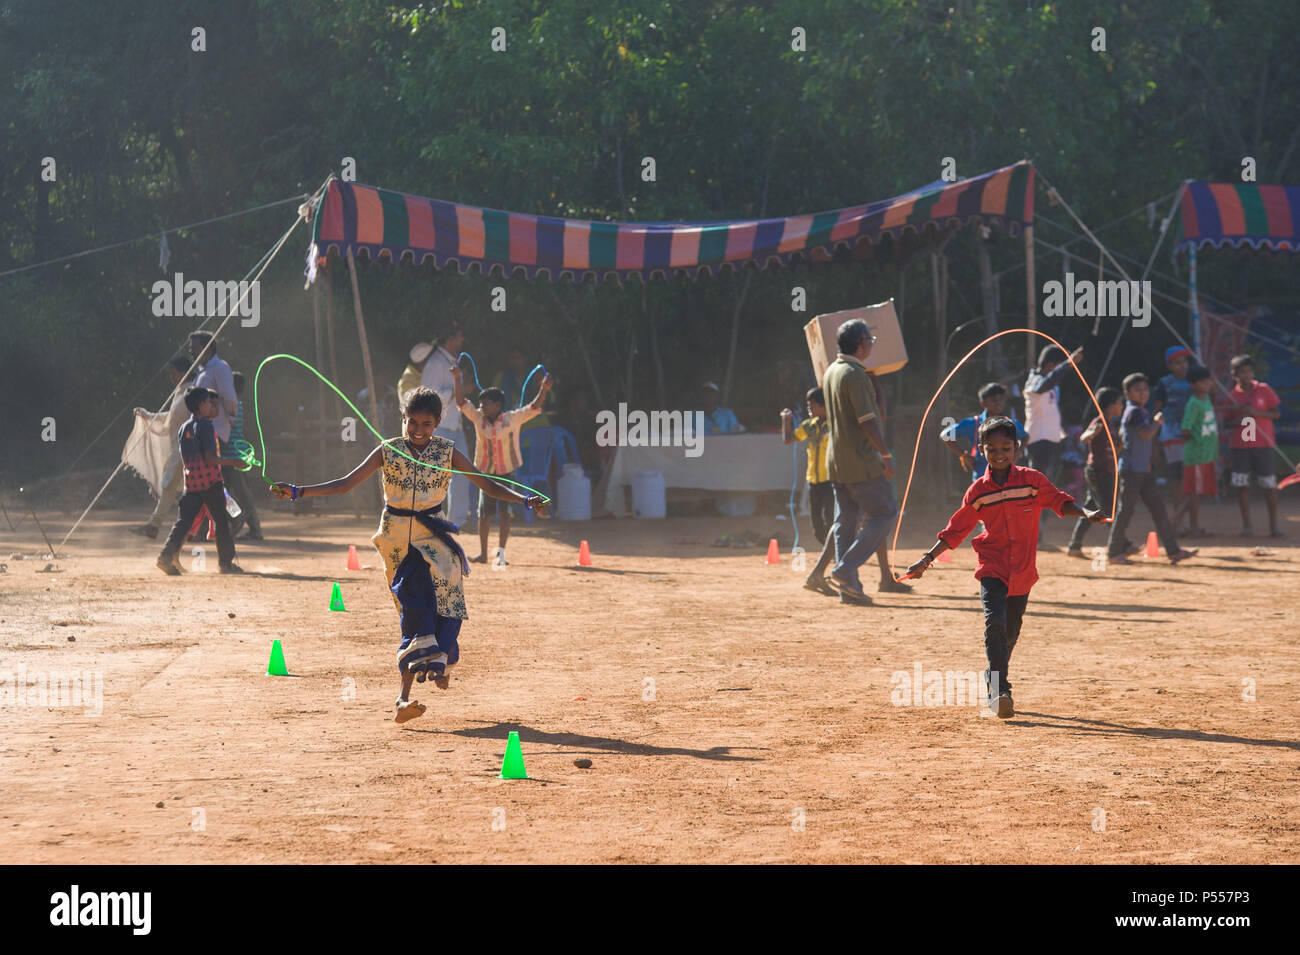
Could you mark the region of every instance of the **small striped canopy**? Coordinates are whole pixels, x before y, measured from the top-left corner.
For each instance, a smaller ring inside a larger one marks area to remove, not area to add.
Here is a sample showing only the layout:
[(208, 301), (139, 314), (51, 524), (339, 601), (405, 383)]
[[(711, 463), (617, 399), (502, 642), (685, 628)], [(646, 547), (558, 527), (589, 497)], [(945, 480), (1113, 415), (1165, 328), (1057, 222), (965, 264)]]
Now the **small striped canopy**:
[(1300, 186), (1262, 185), (1247, 183), (1219, 183), (1194, 181), (1188, 182), (1181, 201), (1180, 237), (1174, 251), (1181, 253), (1193, 248), (1230, 248), (1300, 253)]
[(892, 199), (825, 212), (781, 218), (685, 223), (621, 223), (568, 219), (507, 212), (425, 198), (332, 178), (328, 184), (313, 223), (314, 252), (322, 261), (332, 252), (344, 256), (350, 248), (356, 257), (455, 268), (462, 274), (476, 267), (481, 274), (544, 276), (554, 282), (567, 276), (579, 283), (587, 278), (623, 280), (636, 273), (643, 281), (654, 276), (716, 274), (723, 268), (738, 270), (750, 262), (761, 268), (774, 264), (788, 265), (793, 257), (826, 262), (841, 248), (860, 260), (870, 258), (872, 246), (886, 236), (896, 240), (908, 232), (938, 234), (972, 221), (1001, 226), (1014, 236), (1033, 220), (1034, 169), (1027, 160), (1007, 167), (949, 185), (941, 182)]

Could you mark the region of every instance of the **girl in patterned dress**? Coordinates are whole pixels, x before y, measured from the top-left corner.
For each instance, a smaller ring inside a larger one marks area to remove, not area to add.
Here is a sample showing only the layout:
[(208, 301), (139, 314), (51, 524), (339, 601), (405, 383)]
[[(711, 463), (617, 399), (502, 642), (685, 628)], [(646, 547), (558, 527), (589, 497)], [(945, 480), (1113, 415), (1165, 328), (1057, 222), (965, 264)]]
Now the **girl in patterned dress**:
[(465, 554), (453, 536), (460, 528), (440, 517), (453, 470), (464, 474), (490, 498), (533, 507), (543, 514), (550, 501), (539, 495), (526, 495), (510, 489), (481, 473), (449, 441), (434, 434), (443, 413), (440, 396), (425, 387), (408, 393), (403, 410), (403, 439), (387, 439), (346, 477), (308, 487), (279, 482), (270, 488), (277, 497), (293, 499), (347, 493), (381, 471), (385, 505), (378, 532), (371, 539), (384, 561), (387, 579), (401, 621), (401, 639), (397, 656), (401, 687), (395, 719), (400, 724), (425, 713), (426, 706), (409, 698), (412, 683), (430, 678), (442, 689), (448, 686), (447, 668), (459, 660), (458, 636), (463, 620), (468, 619), (461, 580), (470, 573)]

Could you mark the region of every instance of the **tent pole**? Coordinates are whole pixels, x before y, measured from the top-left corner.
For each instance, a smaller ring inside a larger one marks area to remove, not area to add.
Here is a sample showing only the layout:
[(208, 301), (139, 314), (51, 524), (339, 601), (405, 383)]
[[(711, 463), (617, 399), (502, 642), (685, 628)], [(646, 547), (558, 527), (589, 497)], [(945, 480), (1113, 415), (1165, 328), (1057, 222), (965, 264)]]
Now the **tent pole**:
[[(1027, 326), (1031, 330), (1036, 330), (1037, 322), (1036, 304), (1037, 292), (1035, 274), (1034, 228), (1032, 222), (1024, 228), (1024, 234), (1026, 265)], [(1028, 371), (1033, 371), (1035, 349), (1031, 344), (1026, 348)]]
[[(325, 363), (324, 331), (322, 323), (319, 281), (313, 284), (313, 312), (315, 347), (315, 362), (317, 368), (323, 367)], [(322, 423), (327, 419), (325, 384), (318, 380), (318, 412)], [(320, 473), (326, 473), (327, 445), (323, 428), (320, 435), (318, 466)]]
[(1195, 245), (1191, 245), (1189, 249), (1189, 263), (1190, 267), (1189, 288), (1189, 302), (1190, 338), (1193, 352), (1201, 361), (1201, 343), (1197, 288), (1197, 258)]
[[(334, 299), (332, 275), (332, 266), (327, 262), (324, 268), (326, 280), (326, 314), (325, 323), (329, 354), (331, 379), (338, 388), (340, 379), (337, 364), (333, 323)], [(334, 400), (336, 407), (336, 419), (342, 419), (342, 404), (336, 393)]]
[(354, 308), (368, 390), (372, 422), (375, 428), (381, 428), (373, 371), (361, 303), (354, 256), (350, 246), (347, 253)]

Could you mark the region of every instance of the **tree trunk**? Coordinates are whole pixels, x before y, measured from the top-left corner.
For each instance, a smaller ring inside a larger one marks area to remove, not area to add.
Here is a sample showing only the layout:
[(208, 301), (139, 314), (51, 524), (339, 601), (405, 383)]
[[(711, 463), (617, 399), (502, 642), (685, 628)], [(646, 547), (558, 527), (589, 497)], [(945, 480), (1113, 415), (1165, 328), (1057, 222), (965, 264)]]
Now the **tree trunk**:
[(737, 347), (740, 319), (748, 292), (750, 288), (754, 274), (752, 270), (746, 270), (745, 280), (737, 297), (732, 317), (729, 349), (722, 393), (722, 404), (726, 406), (730, 399), (730, 389), (732, 381)]
[(555, 286), (551, 284), (550, 288), (551, 294), (562, 314), (573, 328), (574, 335), (584, 364), (597, 406), (603, 408), (605, 404), (601, 390), (581, 327), (575, 315), (564, 303), (556, 291)]
[(655, 313), (647, 306), (647, 290), (643, 281), (641, 289), (641, 309), (648, 322), (649, 329), (652, 363), (655, 377), (658, 407), (662, 409), (668, 409), (666, 384), (657, 328)]
[[(985, 331), (988, 337), (997, 333), (998, 327), (994, 286), (988, 243), (977, 230), (976, 236)], [(986, 372), (1000, 380), (1005, 378), (1007, 373), (1004, 363), (1000, 340), (990, 344), (986, 354)]]

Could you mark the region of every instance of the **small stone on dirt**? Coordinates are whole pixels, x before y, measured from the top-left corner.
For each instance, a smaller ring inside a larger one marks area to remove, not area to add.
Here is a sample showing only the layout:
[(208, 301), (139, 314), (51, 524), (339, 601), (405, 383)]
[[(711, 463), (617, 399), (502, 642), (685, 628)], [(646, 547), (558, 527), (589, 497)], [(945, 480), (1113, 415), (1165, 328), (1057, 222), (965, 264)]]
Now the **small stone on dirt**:
[(573, 761), (574, 766), (581, 769), (589, 769), (593, 765), (591, 759), (587, 758), (578, 758)]

